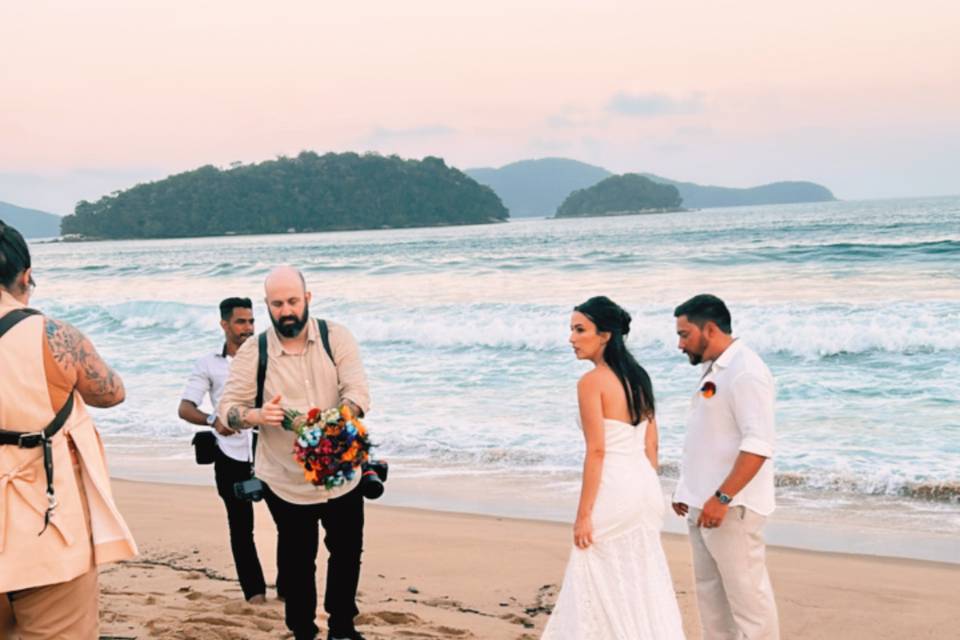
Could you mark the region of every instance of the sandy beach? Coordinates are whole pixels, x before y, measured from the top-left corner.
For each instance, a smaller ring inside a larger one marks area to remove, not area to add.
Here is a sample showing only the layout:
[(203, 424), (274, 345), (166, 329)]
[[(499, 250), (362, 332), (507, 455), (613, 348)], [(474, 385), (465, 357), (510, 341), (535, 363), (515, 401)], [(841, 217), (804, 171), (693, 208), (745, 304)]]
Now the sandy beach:
[[(389, 507), (368, 502), (364, 566), (361, 580), (359, 628), (372, 640), (399, 638), (467, 638), (529, 640), (539, 637), (556, 594), (570, 549), (570, 528), (564, 524)], [(101, 633), (103, 637), (217, 640), (285, 638), (282, 607), (270, 589), (267, 605), (249, 606), (243, 601), (232, 567), (223, 508), (213, 488), (117, 481), (113, 482), (118, 501), (140, 545), (141, 555), (132, 561), (104, 567), (101, 574)], [(960, 615), (955, 590), (960, 581), (960, 565), (805, 551), (774, 547), (769, 549), (769, 565), (778, 599), (783, 638), (861, 639), (960, 638)], [(690, 555), (684, 536), (665, 534), (664, 542), (689, 639), (699, 639)], [(265, 506), (258, 503), (256, 536), (268, 583), (275, 577), (275, 530)], [(318, 577), (323, 585), (324, 551), (320, 554)], [(318, 623), (324, 628), (322, 611)]]

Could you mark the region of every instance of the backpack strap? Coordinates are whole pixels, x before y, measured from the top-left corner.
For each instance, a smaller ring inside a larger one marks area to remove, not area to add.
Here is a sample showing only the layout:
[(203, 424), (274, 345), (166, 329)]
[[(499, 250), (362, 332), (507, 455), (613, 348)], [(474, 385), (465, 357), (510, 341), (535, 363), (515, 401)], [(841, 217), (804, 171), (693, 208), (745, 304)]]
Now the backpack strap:
[(0, 338), (8, 331), (21, 321), (26, 319), (34, 315), (40, 315), (39, 311), (29, 308), (22, 308), (12, 310), (0, 318)]
[(268, 360), (267, 343), (267, 336), (266, 331), (259, 333), (258, 340), (258, 357), (257, 380), (257, 391), (255, 405), (256, 409), (262, 407), (263, 403), (263, 399), (265, 378)]
[(319, 319), (318, 322), (319, 331), (324, 349), (328, 356), (336, 367), (336, 364), (331, 346), (329, 340), (329, 332), (327, 322), (323, 319)]
[[(259, 408), (263, 406), (263, 402), (265, 379), (268, 361), (267, 334), (265, 330), (258, 335), (258, 356), (257, 379), (257, 390), (255, 402), (255, 407)], [(318, 326), (323, 346), (325, 351), (330, 358), (331, 362), (336, 366), (329, 340), (329, 333), (328, 326), (325, 320), (319, 318)], [(255, 457), (258, 435), (255, 431), (253, 438), (252, 449)]]
[[(268, 361), (267, 338), (267, 334), (266, 331), (259, 333), (258, 341), (257, 395), (256, 396), (255, 407), (260, 408), (263, 404), (263, 399), (265, 379)], [(329, 329), (325, 320), (319, 318), (318, 322), (318, 327), (324, 349), (331, 361), (336, 365), (329, 339)]]

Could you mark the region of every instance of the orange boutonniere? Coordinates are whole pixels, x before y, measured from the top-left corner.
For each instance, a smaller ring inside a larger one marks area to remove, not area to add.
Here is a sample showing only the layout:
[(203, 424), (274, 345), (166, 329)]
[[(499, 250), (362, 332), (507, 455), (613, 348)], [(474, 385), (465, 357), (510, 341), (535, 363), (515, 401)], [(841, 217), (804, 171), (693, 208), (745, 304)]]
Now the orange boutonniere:
[(703, 385), (700, 390), (703, 397), (708, 399), (712, 397), (716, 394), (717, 388), (714, 382), (710, 381), (706, 381)]

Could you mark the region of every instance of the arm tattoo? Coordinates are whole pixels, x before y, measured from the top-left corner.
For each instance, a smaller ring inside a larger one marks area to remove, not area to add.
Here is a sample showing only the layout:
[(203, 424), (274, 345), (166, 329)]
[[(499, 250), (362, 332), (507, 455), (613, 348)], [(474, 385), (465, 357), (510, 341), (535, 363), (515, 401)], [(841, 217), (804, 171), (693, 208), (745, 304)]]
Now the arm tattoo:
[(228, 425), (230, 428), (235, 430), (244, 428), (243, 420), (238, 407), (234, 406), (229, 409), (227, 419), (228, 417)]
[(123, 390), (122, 382), (113, 370), (104, 362), (88, 339), (73, 326), (65, 322), (46, 318), (46, 337), (55, 360), (65, 369), (76, 369), (81, 395), (97, 397), (112, 397)]

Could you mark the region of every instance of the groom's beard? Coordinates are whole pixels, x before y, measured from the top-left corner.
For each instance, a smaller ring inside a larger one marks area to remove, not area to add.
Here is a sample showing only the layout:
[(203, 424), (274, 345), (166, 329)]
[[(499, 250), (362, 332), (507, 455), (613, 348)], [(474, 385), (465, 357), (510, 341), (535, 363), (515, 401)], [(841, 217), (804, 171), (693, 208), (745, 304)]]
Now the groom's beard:
[(691, 365), (700, 365), (703, 361), (703, 354), (707, 347), (707, 342), (705, 338), (701, 337), (700, 343), (698, 346), (699, 352), (685, 349), (683, 351), (687, 356)]
[(279, 317), (281, 318), (275, 319), (270, 313), (271, 322), (278, 333), (285, 338), (294, 338), (298, 336), (306, 325), (309, 318), (309, 307), (306, 302), (303, 315), (299, 317), (293, 314)]

